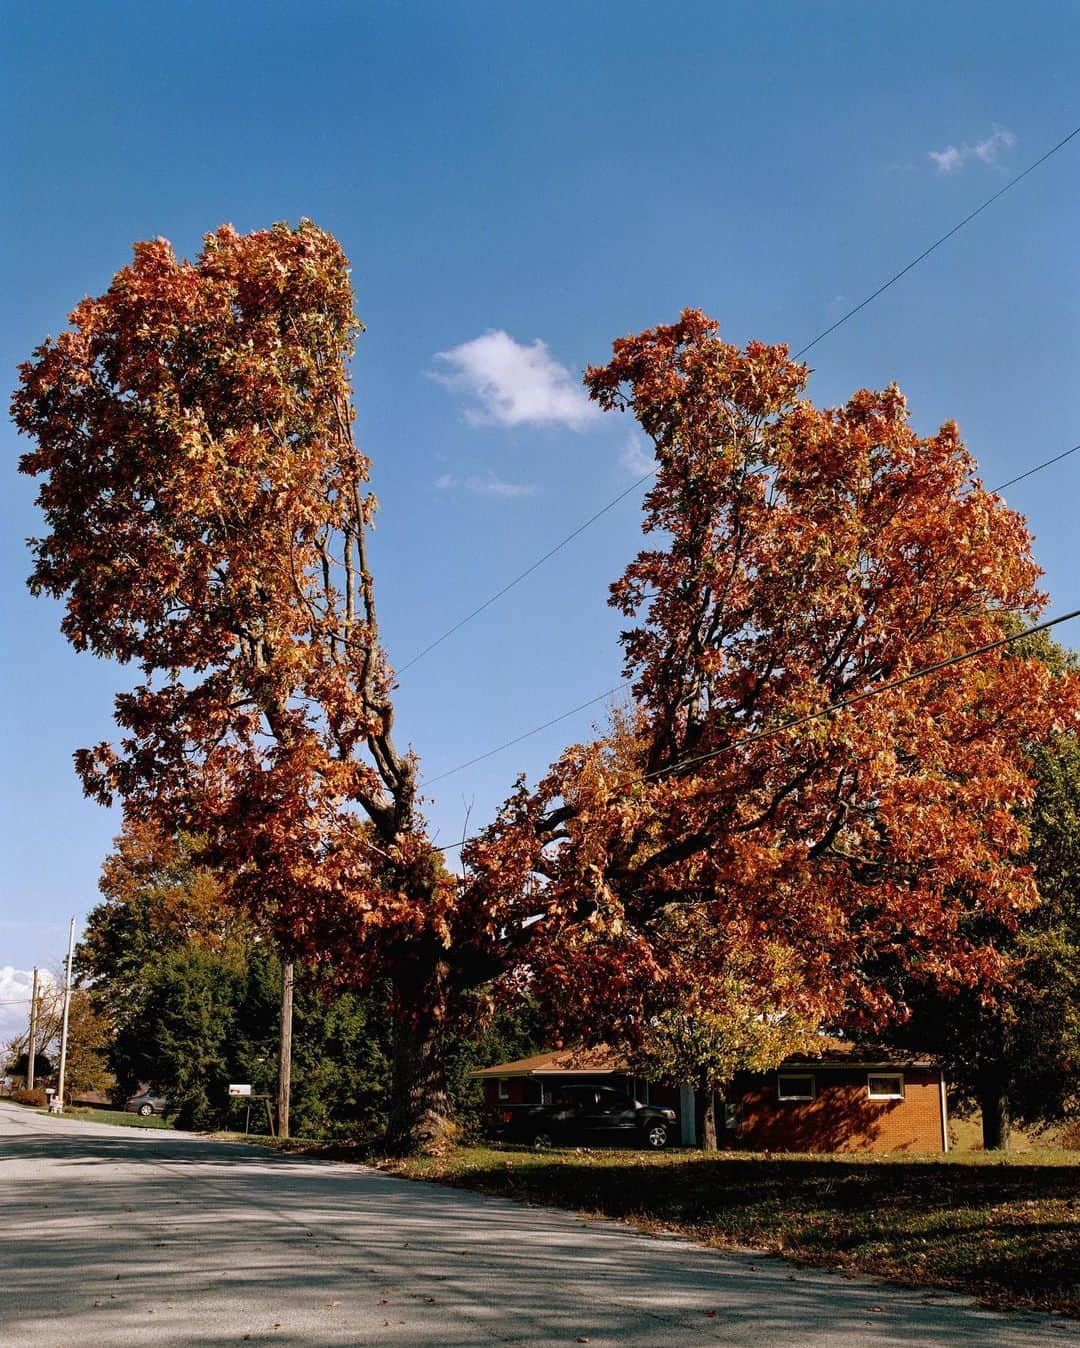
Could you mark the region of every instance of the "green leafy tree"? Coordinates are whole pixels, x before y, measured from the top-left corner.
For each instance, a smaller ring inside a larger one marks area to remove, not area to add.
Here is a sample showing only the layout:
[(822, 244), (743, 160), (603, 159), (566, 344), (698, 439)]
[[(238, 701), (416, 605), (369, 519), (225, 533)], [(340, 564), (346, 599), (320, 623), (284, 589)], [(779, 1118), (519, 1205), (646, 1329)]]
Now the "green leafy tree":
[(149, 972), (146, 996), (142, 1010), (142, 1038), (137, 1060), (142, 1076), (166, 1095), (180, 1127), (190, 1128), (221, 1126), (226, 1114), (231, 1066), (231, 1033), (244, 989), (246, 971), (235, 959), (189, 945), (166, 953)]
[(293, 1086), (291, 1108), (294, 1129), (300, 1134), (318, 1137), (343, 1137), (373, 1140), (384, 1134), (388, 1122), (391, 1081), (389, 999), (378, 987), (365, 995), (347, 992), (329, 995), (311, 970), (301, 966), (297, 972), (294, 1029)]
[[(273, 1094), (276, 1085), (281, 969), (280, 957), (252, 923), (224, 903), (221, 882), (197, 862), (191, 838), (165, 839), (144, 824), (128, 823), (102, 870), (102, 902), (92, 912), (76, 956), (79, 969), (91, 982), (94, 1002), (112, 1027), (107, 1052), (122, 1097), (146, 1081), (165, 1091), (185, 1122), (239, 1121), (225, 1091), (230, 1081), (250, 1083), (257, 1094)], [(295, 994), (292, 1117), (294, 1131), (308, 1136), (373, 1134), (386, 1126), (389, 1088), (389, 1037), (385, 997), (337, 992), (320, 972), (298, 965)], [(257, 1113), (252, 1123), (265, 1127), (265, 1118)]]

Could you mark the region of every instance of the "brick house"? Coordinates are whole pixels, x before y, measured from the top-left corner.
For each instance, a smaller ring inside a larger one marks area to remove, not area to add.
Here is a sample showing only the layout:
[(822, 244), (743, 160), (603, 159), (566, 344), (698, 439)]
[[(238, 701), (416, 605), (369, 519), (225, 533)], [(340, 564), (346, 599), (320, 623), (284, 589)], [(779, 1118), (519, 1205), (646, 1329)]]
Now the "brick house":
[[(791, 1055), (775, 1071), (739, 1074), (717, 1103), (718, 1141), (721, 1148), (794, 1152), (943, 1152), (948, 1150), (945, 1080), (939, 1065), (922, 1055), (823, 1036), (813, 1052)], [(484, 1086), (484, 1115), (492, 1124), (515, 1105), (551, 1103), (562, 1085), (591, 1083), (612, 1085), (643, 1102), (677, 1109), (683, 1145), (694, 1145), (701, 1133), (703, 1102), (689, 1087), (648, 1081), (635, 1074), (624, 1055), (604, 1045), (589, 1049), (563, 1049), (497, 1065), (472, 1073)]]
[(922, 1055), (830, 1038), (812, 1053), (791, 1055), (775, 1072), (742, 1075), (733, 1082), (725, 1105), (725, 1134), (739, 1146), (758, 1151), (833, 1152), (943, 1152), (948, 1150), (946, 1090), (941, 1066)]

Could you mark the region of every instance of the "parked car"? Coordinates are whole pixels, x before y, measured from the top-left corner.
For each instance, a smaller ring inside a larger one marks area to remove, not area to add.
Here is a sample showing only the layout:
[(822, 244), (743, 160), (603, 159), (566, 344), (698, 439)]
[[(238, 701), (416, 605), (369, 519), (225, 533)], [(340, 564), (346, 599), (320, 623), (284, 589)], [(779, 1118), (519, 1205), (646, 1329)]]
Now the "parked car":
[(642, 1104), (631, 1096), (605, 1085), (569, 1085), (560, 1088), (555, 1102), (549, 1104), (508, 1106), (501, 1111), (496, 1131), (507, 1140), (524, 1141), (538, 1151), (562, 1144), (600, 1145), (606, 1143), (641, 1146), (657, 1150), (666, 1147), (674, 1134), (675, 1110)]
[(125, 1112), (132, 1112), (145, 1117), (156, 1114), (163, 1115), (167, 1107), (167, 1098), (148, 1088), (132, 1096), (126, 1102), (124, 1108)]

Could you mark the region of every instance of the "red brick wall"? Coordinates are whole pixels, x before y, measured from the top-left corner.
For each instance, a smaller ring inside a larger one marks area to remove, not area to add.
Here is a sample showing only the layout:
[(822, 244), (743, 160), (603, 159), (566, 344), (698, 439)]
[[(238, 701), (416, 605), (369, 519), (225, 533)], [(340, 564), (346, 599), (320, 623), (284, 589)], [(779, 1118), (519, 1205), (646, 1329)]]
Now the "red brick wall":
[(904, 1069), (904, 1099), (872, 1100), (867, 1095), (867, 1069), (798, 1069), (798, 1073), (810, 1072), (816, 1080), (815, 1100), (778, 1100), (777, 1077), (775, 1073), (740, 1084), (732, 1093), (738, 1104), (737, 1136), (739, 1145), (754, 1150), (809, 1152), (864, 1151), (879, 1152), (902, 1151), (934, 1152), (943, 1150), (939, 1077), (937, 1071)]
[[(500, 1082), (495, 1079), (484, 1079), (484, 1103), (486, 1109), (497, 1109), (500, 1105), (524, 1103), (527, 1079), (519, 1077), (512, 1077), (503, 1082), (508, 1094), (500, 1099), (498, 1092)], [(536, 1101), (538, 1088), (536, 1083), (532, 1081), (530, 1099)]]

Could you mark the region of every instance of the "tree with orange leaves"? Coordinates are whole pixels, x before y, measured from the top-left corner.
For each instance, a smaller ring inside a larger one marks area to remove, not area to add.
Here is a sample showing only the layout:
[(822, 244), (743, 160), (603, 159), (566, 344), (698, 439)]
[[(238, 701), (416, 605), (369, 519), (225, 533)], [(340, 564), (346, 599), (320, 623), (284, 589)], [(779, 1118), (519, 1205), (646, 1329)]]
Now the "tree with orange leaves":
[(925, 439), (914, 433), (899, 389), (858, 393), (842, 408), (819, 410), (802, 396), (808, 371), (778, 346), (732, 347), (701, 312), (685, 311), (679, 322), (615, 342), (611, 363), (587, 371), (586, 384), (602, 408), (630, 410), (655, 443), (658, 472), (645, 503), (645, 531), (655, 539), (612, 588), (610, 601), (631, 623), (621, 637), (634, 705), (607, 736), (566, 751), (534, 792), (521, 786), (483, 838), (467, 849), (476, 907), (488, 915), (488, 933), (530, 931), (530, 974), (553, 1014), (593, 1036), (640, 1043), (669, 1015), (791, 1026), (795, 1035), (822, 1021), (868, 1027), (905, 1014), (903, 988), (915, 979), (947, 987), (991, 985), (1002, 969), (998, 951), (971, 938), (973, 910), (1011, 922), (1037, 899), (1017, 811), (1032, 800), (1029, 748), (1078, 718), (1078, 685), (1071, 673), (1055, 677), (1038, 660), (999, 648), (928, 677), (898, 682), (919, 669), (997, 640), (1043, 606), (1024, 522), (981, 485), (954, 423)]
[(358, 981), (386, 971), (393, 983), (398, 1016), (396, 1128), (402, 1144), (439, 1129), (446, 1113), (438, 1051), (454, 888), (416, 810), (416, 760), (394, 745), (390, 673), (381, 648), (366, 541), (376, 503), (366, 489), (369, 462), (355, 445), (348, 362), (357, 328), (346, 260), (336, 240), (309, 222), (241, 235), (226, 226), (210, 236), (195, 262), (178, 261), (166, 240), (142, 243), (103, 297), (84, 300), (71, 315), (72, 326), (23, 365), (13, 407), (16, 423), (38, 441), (21, 468), (41, 480), (39, 500), (51, 532), (34, 543), (33, 589), (67, 599), (62, 629), (76, 648), (138, 665), (143, 680), (115, 701), (122, 741), (78, 752), (76, 761), (86, 792), (104, 803), (119, 795), (128, 818), (144, 819), (166, 837), (184, 833), (206, 839), (202, 860), (229, 879), (231, 899), (259, 914), (292, 954)]

